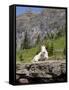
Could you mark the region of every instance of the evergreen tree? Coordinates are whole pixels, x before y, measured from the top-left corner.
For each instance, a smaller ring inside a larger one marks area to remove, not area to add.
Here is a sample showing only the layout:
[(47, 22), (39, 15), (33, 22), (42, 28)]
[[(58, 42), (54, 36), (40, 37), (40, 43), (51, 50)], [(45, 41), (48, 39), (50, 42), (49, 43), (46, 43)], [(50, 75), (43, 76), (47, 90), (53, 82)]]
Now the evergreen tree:
[(27, 31), (25, 33), (25, 37), (23, 42), (21, 46), (22, 49), (26, 49), (31, 48), (29, 46), (29, 42), (28, 38)]
[(39, 44), (40, 42), (40, 35), (38, 35), (36, 42), (36, 44)]
[(47, 50), (48, 52), (49, 50), (49, 42), (46, 40), (45, 46)]

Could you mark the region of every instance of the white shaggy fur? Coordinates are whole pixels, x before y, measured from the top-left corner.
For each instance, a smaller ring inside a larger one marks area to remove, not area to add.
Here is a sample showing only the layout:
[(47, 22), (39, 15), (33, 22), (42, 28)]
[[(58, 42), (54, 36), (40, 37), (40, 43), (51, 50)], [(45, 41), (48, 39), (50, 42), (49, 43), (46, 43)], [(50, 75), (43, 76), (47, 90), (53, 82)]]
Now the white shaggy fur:
[(44, 56), (47, 60), (48, 58), (48, 53), (44, 45), (42, 46), (41, 47), (41, 51), (42, 53), (45, 52)]
[(35, 62), (37, 62), (41, 60), (41, 61), (49, 59), (48, 58), (48, 53), (44, 45), (42, 46), (41, 47), (41, 52), (34, 57), (32, 61)]
[(33, 58), (33, 62), (37, 62), (40, 58), (41, 52)]

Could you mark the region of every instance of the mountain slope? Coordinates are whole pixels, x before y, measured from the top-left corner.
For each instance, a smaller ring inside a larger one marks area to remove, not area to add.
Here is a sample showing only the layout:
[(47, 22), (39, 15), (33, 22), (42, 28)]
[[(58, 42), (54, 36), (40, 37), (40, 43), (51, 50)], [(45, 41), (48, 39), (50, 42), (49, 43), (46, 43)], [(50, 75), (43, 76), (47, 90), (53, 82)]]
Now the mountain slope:
[(55, 38), (59, 32), (63, 34), (64, 32), (65, 34), (65, 29), (66, 19), (65, 21), (66, 14), (64, 9), (57, 9), (45, 8), (47, 9), (43, 9), (43, 10), (40, 14), (34, 13), (30, 12), (32, 13), (27, 12), (29, 13), (25, 13), (21, 15), (16, 17), (16, 43), (18, 51), (21, 47), (21, 46), (24, 42), (25, 36), (26, 31), (27, 32), (27, 36), (29, 41), (28, 45), (29, 43), (29, 46), (34, 46), (36, 44), (38, 36), (39, 36), (39, 37), (41, 41), (45, 38), (51, 37), (51, 33)]

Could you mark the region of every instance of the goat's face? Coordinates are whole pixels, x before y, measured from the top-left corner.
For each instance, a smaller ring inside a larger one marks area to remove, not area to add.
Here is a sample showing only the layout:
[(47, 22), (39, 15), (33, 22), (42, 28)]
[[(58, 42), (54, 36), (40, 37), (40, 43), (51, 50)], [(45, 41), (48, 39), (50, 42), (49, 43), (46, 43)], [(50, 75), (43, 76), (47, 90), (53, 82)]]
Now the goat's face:
[(48, 59), (48, 52), (47, 51), (43, 51), (40, 56), (42, 58)]
[(40, 57), (44, 57), (45, 56), (45, 52), (42, 52), (40, 56)]
[(42, 51), (41, 56), (45, 56), (49, 53), (46, 52), (43, 52)]

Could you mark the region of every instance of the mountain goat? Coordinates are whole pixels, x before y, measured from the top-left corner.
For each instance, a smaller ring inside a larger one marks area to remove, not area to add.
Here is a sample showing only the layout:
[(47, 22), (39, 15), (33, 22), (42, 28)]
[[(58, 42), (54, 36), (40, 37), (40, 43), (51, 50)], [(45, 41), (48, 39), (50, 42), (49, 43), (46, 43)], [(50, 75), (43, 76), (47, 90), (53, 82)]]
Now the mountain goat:
[(47, 60), (48, 58), (48, 53), (44, 45), (42, 46), (41, 47), (41, 52), (34, 57), (32, 61), (34, 62), (43, 61)]

